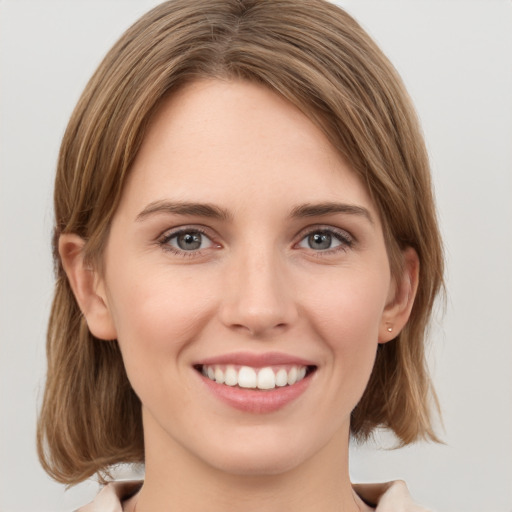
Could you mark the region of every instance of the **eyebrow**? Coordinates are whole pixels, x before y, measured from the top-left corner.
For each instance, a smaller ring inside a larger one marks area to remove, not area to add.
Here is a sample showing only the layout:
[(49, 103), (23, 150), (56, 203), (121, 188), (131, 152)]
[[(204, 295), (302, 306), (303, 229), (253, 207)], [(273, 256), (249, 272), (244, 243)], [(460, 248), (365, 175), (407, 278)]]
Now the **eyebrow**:
[[(228, 211), (215, 205), (207, 203), (183, 202), (175, 202), (160, 200), (149, 204), (137, 215), (136, 220), (141, 221), (147, 217), (156, 214), (162, 213), (197, 216), (216, 219), (226, 221), (232, 219), (232, 214)], [(361, 216), (367, 219), (370, 223), (374, 223), (373, 219), (368, 209), (357, 205), (333, 202), (322, 202), (324, 203), (311, 204), (307, 203), (293, 208), (290, 215), (291, 218), (303, 218), (319, 216), (324, 216), (338, 213)]]
[(149, 216), (160, 213), (165, 213), (196, 216), (211, 218), (222, 220), (229, 220), (233, 217), (228, 211), (214, 205), (206, 203), (182, 202), (156, 201), (149, 204), (137, 215), (136, 220), (141, 221)]
[(339, 213), (365, 217), (371, 224), (375, 223), (369, 210), (363, 207), (356, 205), (333, 202), (324, 202), (326, 203), (310, 204), (306, 204), (295, 207), (291, 213), (291, 218), (299, 218), (321, 216)]

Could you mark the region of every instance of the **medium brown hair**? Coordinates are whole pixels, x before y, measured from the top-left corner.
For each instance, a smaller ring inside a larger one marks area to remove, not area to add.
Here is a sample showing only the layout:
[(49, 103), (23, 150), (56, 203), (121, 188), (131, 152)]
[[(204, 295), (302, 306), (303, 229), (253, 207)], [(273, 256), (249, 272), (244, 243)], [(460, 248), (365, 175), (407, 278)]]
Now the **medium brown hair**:
[(54, 193), (55, 222), (53, 245), (57, 283), (47, 337), (48, 374), (38, 428), (38, 452), (45, 470), (58, 481), (74, 484), (116, 463), (144, 461), (141, 403), (129, 384), (117, 342), (96, 339), (88, 329), (68, 282), (57, 249), (61, 233), (74, 233), (85, 239), (84, 259), (100, 270), (103, 248), (132, 163), (142, 142), (148, 122), (165, 97), (184, 84), (205, 77), (247, 80), (263, 84), (293, 103), (321, 128), (369, 190), (381, 216), (392, 273), (400, 275), (403, 248), (414, 247), (420, 259), (419, 288), (408, 324), (393, 341), (379, 346), (376, 361), (367, 389), (351, 416), (351, 435), (364, 441), (377, 426), (390, 428), (404, 445), (422, 438), (436, 439), (431, 424), (431, 404), (437, 404), (426, 367), (424, 337), (435, 298), (442, 284), (443, 258), (432, 192), (427, 154), (414, 110), (395, 69), (357, 22), (341, 9), (322, 0), (175, 0), (161, 4), (137, 21), (111, 49), (89, 82), (72, 115), (60, 151)]

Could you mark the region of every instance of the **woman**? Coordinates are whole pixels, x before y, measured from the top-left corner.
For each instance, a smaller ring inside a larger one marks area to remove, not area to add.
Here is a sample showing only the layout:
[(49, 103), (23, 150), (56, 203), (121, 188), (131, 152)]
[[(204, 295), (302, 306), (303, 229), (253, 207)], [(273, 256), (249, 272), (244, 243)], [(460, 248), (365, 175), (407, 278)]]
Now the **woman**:
[(39, 452), (44, 468), (59, 481), (73, 485), (120, 462), (145, 462), (144, 484), (106, 486), (93, 506), (116, 510), (267, 510), (290, 508), (297, 510), (413, 510), (402, 484), (363, 488), (351, 486), (348, 471), (348, 435), (364, 441), (376, 427), (389, 427), (404, 445), (423, 438), (435, 440), (429, 406), (435, 400), (423, 357), (424, 333), (435, 297), (442, 284), (442, 256), (425, 149), (414, 113), (397, 73), (368, 36), (343, 10), (322, 1), (176, 1), (162, 4), (138, 21), (113, 47), (89, 83), (72, 116), (62, 144), (55, 185), (55, 253), (57, 283), (48, 336), (48, 376), (39, 426)]

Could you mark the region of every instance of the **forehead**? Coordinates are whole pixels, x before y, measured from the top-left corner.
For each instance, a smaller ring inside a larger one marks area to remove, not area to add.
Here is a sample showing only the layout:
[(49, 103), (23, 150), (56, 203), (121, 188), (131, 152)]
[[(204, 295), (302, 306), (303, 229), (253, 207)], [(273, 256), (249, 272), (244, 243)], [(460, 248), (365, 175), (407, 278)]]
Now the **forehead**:
[(302, 112), (288, 101), (264, 86), (244, 81), (224, 81), (212, 79), (195, 82), (182, 87), (163, 102), (151, 121), (133, 166), (125, 195), (135, 191), (136, 200), (140, 203), (163, 199), (170, 194), (179, 200), (228, 201), (235, 203), (237, 198), (244, 202), (244, 196), (258, 195), (260, 201), (273, 200), (279, 197), (284, 201), (295, 194), (308, 195), (308, 201), (338, 201), (346, 198), (370, 206), (371, 202), (365, 188), (352, 170), (318, 127)]

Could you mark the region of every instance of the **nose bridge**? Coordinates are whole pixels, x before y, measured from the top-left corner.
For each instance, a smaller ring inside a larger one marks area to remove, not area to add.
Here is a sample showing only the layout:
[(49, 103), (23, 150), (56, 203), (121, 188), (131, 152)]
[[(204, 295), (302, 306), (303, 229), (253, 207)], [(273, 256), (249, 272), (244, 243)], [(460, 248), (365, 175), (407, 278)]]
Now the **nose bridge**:
[(266, 244), (250, 244), (234, 255), (229, 270), (230, 275), (227, 283), (230, 289), (226, 291), (222, 314), (224, 323), (229, 326), (245, 330), (253, 335), (262, 335), (277, 328), (281, 329), (291, 324), (296, 317), (296, 307), (289, 287), (291, 283), (287, 283), (287, 273), (285, 261), (275, 248)]

